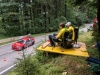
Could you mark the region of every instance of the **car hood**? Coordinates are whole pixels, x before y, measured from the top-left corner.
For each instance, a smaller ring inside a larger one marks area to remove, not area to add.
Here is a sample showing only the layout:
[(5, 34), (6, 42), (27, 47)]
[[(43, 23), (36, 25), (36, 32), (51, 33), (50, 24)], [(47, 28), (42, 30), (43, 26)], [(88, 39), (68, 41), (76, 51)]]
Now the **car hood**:
[(24, 44), (17, 42), (12, 45), (14, 46), (23, 46)]

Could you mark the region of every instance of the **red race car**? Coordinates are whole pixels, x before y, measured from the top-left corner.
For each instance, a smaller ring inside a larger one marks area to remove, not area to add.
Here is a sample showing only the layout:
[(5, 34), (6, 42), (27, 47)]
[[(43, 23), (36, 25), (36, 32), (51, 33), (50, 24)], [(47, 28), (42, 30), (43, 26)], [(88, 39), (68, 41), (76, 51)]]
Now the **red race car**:
[(22, 38), (13, 44), (12, 45), (12, 50), (22, 50), (34, 44), (35, 43), (35, 39), (33, 38), (28, 37), (24, 37)]

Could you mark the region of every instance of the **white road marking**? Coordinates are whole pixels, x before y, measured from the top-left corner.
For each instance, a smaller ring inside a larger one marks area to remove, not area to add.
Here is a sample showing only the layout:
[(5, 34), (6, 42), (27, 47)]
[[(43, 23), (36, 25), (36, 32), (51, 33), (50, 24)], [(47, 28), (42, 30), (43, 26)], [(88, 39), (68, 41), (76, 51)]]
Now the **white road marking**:
[[(0, 75), (4, 75), (3, 74), (11, 69), (17, 65), (15, 64), (11, 66), (1, 72), (0, 71)], [(35, 55), (37, 53), (35, 52), (31, 55)]]
[(15, 64), (11, 66), (1, 72), (0, 71), (0, 75), (4, 75), (2, 74), (8, 71), (17, 65)]

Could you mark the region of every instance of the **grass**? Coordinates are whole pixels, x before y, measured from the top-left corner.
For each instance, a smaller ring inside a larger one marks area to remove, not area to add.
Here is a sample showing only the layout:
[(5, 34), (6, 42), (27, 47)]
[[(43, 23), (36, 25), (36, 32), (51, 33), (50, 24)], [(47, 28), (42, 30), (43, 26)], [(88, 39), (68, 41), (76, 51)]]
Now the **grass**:
[(13, 72), (11, 72), (10, 75), (17, 75), (17, 73)]
[[(37, 51), (37, 54), (31, 57), (30, 60), (32, 59), (31, 63), (30, 64), (29, 59), (27, 62), (29, 63), (26, 65), (30, 66), (31, 66), (32, 69), (31, 70), (27, 70), (32, 74), (27, 74), (30, 75), (62, 75), (63, 72), (67, 72), (67, 74), (65, 75), (93, 75), (95, 74), (91, 72), (88, 66), (86, 60), (85, 62), (86, 58), (84, 57), (74, 56), (66, 55), (62, 55), (53, 53), (49, 53), (49, 56), (46, 57), (43, 51)], [(87, 51), (89, 52), (89, 55), (94, 57), (98, 58), (98, 52), (96, 48), (93, 49), (93, 47), (91, 50), (90, 46), (96, 42), (93, 41), (95, 41), (94, 37), (90, 35), (91, 33), (92, 32), (89, 32), (81, 34), (80, 33), (78, 41), (85, 42), (87, 47)], [(23, 70), (17, 71), (15, 70), (18, 69), (17, 70), (20, 68), (16, 67), (17, 68), (13, 70), (14, 71), (12, 71), (7, 75), (20, 75), (20, 72), (20, 71), (23, 72), (21, 71)], [(36, 65), (34, 66), (32, 66), (32, 62), (33, 63), (34, 63), (33, 65)], [(19, 65), (19, 67), (24, 67), (20, 65)], [(25, 75), (26, 74), (21, 74), (21, 75)], [(27, 66), (25, 67), (28, 68)], [(28, 59), (30, 58), (26, 58)], [(17, 74), (18, 72), (19, 74)], [(36, 61), (33, 61), (34, 60)]]
[(8, 43), (15, 42), (15, 39), (14, 41), (4, 42), (5, 43), (0, 43), (0, 47), (2, 45), (4, 45)]
[(0, 40), (3, 39), (9, 38), (8, 37), (0, 34)]
[(89, 55), (94, 57), (98, 58), (98, 52), (97, 48), (90, 48), (91, 45), (96, 44), (96, 40), (94, 36), (91, 36), (92, 31), (86, 33), (84, 33), (80, 35), (79, 36), (78, 42), (79, 41), (87, 43), (86, 44), (87, 50), (89, 53)]

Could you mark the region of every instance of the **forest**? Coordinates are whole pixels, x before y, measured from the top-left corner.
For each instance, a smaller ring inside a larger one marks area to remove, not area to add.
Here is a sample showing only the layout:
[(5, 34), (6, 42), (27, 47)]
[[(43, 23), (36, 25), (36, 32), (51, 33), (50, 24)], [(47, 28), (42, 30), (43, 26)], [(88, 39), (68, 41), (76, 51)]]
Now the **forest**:
[(85, 1), (79, 0), (81, 1), (75, 0), (72, 1), (68, 0), (0, 0), (0, 35), (13, 36), (25, 35), (29, 33), (32, 34), (37, 34), (42, 33), (53, 32), (58, 30), (58, 26), (60, 22), (64, 22), (65, 23), (69, 21), (72, 22), (73, 25), (81, 26), (82, 25), (85, 23), (90, 23), (94, 21), (92, 20), (96, 17), (97, 13), (97, 6), (94, 5), (98, 2), (95, 0), (83, 0)]

